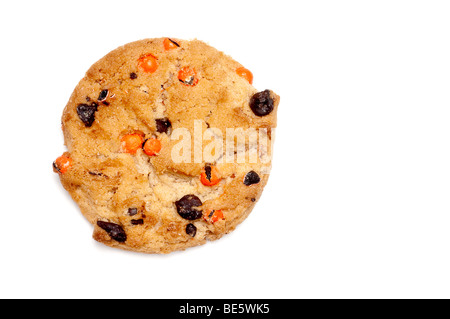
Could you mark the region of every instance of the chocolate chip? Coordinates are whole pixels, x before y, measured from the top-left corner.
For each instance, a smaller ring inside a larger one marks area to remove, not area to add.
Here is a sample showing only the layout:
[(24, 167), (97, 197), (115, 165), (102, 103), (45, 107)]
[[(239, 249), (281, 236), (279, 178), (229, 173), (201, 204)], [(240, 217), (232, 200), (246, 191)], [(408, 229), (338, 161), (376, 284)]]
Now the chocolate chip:
[(197, 230), (196, 226), (190, 223), (186, 227), (186, 232), (189, 236), (194, 237), (195, 237)]
[(101, 221), (97, 221), (97, 225), (101, 228), (106, 231), (111, 238), (119, 242), (125, 242), (127, 238), (126, 234), (123, 228), (119, 225), (114, 223)]
[(254, 202), (257, 200), (255, 198), (251, 198), (251, 201)]
[(129, 208), (128, 210), (128, 214), (129, 216), (133, 216), (137, 214), (138, 213), (138, 209), (136, 208)]
[(270, 95), (270, 90), (266, 90), (255, 94), (250, 100), (250, 107), (254, 114), (260, 117), (265, 116), (269, 114), (273, 111), (274, 107), (274, 103), (273, 99)]
[(171, 122), (166, 118), (162, 118), (160, 119), (156, 119), (156, 124), (157, 132), (162, 133), (167, 133), (168, 130), (171, 126)]
[(130, 74), (130, 79), (136, 79), (137, 78), (137, 74), (133, 72), (131, 73)]
[(250, 185), (259, 183), (260, 182), (260, 178), (258, 174), (254, 171), (249, 171), (251, 172), (247, 173), (244, 179), (244, 182), (243, 182), (246, 186), (250, 186)]
[(108, 90), (102, 90), (99, 95), (98, 100), (98, 101), (102, 101), (106, 100), (106, 99), (108, 95)]
[(169, 38), (169, 42), (170, 41), (178, 47), (180, 47), (180, 45), (176, 42), (173, 40)]
[(197, 196), (193, 195), (186, 195), (176, 202), (175, 203), (177, 210), (178, 214), (183, 218), (189, 220), (194, 220), (198, 219), (202, 217), (202, 211), (200, 210), (195, 209), (192, 207), (198, 207), (202, 205), (201, 201)]
[(131, 220), (131, 224), (134, 225), (142, 225), (144, 224), (144, 220), (142, 219), (139, 219), (135, 220)]
[(95, 119), (95, 112), (96, 112), (98, 108), (98, 104), (94, 102), (90, 104), (79, 104), (77, 107), (77, 113), (82, 122), (84, 123), (86, 127), (91, 127)]
[(211, 167), (207, 165), (206, 167), (205, 165), (205, 171), (206, 177), (210, 182), (211, 180)]

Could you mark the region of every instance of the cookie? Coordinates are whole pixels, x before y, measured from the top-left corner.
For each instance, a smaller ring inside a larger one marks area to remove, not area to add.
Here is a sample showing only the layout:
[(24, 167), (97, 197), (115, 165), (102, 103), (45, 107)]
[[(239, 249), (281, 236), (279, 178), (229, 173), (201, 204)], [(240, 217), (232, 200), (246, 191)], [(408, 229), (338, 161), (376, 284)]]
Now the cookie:
[(201, 41), (159, 38), (142, 40), (124, 45), (111, 52), (94, 64), (75, 88), (63, 112), (62, 127), (67, 151), (53, 162), (53, 169), (59, 176), (62, 184), (79, 206), (82, 213), (94, 227), (93, 238), (107, 246), (147, 253), (167, 253), (203, 244), (208, 241), (215, 240), (232, 231), (249, 215), (267, 183), (271, 166), (272, 146), (279, 96), (270, 90), (258, 91), (252, 86), (253, 74), (230, 57)]

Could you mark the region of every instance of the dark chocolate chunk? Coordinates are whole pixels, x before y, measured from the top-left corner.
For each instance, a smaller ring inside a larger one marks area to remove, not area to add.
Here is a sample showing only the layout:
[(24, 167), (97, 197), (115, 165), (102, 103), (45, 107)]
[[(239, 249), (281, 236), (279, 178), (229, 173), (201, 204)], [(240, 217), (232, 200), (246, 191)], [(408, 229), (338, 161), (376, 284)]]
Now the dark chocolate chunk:
[(248, 186), (259, 183), (260, 182), (260, 178), (258, 174), (254, 171), (249, 171), (251, 172), (247, 173), (244, 179), (244, 181), (243, 183)]
[(108, 95), (108, 90), (102, 90), (99, 95), (98, 100), (99, 101), (105, 101)]
[(186, 232), (189, 236), (194, 237), (195, 237), (197, 230), (196, 226), (190, 223), (186, 227)]
[(144, 224), (144, 220), (142, 219), (139, 219), (135, 220), (131, 220), (131, 224), (134, 225), (142, 225)]
[(95, 119), (95, 112), (96, 112), (98, 108), (98, 104), (94, 102), (90, 104), (79, 104), (77, 107), (77, 113), (82, 122), (84, 123), (86, 127), (91, 127)]
[(211, 180), (211, 168), (208, 164), (206, 167), (205, 165), (205, 171), (206, 177), (210, 182)]
[(128, 210), (128, 214), (129, 216), (133, 216), (137, 214), (138, 213), (138, 209), (136, 208), (129, 208)]
[(114, 223), (101, 221), (97, 221), (97, 225), (101, 228), (107, 232), (110, 237), (118, 242), (125, 242), (127, 238), (126, 234), (123, 228), (119, 225)]
[(133, 72), (131, 73), (130, 74), (130, 79), (136, 79), (137, 78), (137, 74)]
[(265, 116), (269, 114), (273, 111), (274, 107), (274, 103), (273, 99), (270, 95), (270, 90), (266, 90), (255, 94), (250, 100), (250, 107), (255, 115), (259, 116), (260, 117)]
[(171, 122), (166, 118), (162, 118), (160, 119), (156, 119), (156, 124), (157, 132), (162, 133), (167, 133), (168, 130), (171, 126)]
[(180, 47), (180, 45), (176, 42), (173, 40), (169, 38), (168, 37), (169, 41), (170, 41), (175, 45), (178, 47)]
[(197, 196), (193, 195), (186, 195), (176, 202), (175, 203), (177, 210), (178, 214), (183, 218), (189, 220), (194, 220), (198, 219), (202, 217), (202, 211), (200, 210), (195, 209), (192, 207), (198, 207), (202, 205), (201, 201)]

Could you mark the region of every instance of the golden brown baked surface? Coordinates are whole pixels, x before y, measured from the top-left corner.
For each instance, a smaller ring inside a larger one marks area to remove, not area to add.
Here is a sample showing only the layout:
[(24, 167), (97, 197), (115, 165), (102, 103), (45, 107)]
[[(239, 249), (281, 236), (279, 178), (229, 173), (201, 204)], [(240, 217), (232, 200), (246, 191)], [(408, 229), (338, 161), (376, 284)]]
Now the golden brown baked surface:
[[(142, 40), (124, 45), (111, 52), (92, 66), (76, 87), (63, 113), (62, 126), (67, 152), (52, 164), (64, 187), (78, 204), (83, 214), (94, 226), (93, 238), (109, 246), (147, 253), (166, 253), (202, 244), (209, 240), (214, 240), (231, 231), (248, 216), (259, 197), (267, 181), (271, 163), (271, 149), (256, 145), (250, 141), (248, 132), (257, 132), (260, 142), (264, 139), (271, 143), (272, 129), (276, 127), (276, 113), (280, 98), (270, 90), (259, 92), (251, 85), (252, 74), (236, 61), (201, 41), (160, 38)], [(243, 164), (235, 156), (241, 136), (247, 136), (242, 145), (247, 157)], [(236, 129), (235, 133), (226, 145), (227, 130)], [(223, 148), (211, 142), (221, 140), (223, 136)]]

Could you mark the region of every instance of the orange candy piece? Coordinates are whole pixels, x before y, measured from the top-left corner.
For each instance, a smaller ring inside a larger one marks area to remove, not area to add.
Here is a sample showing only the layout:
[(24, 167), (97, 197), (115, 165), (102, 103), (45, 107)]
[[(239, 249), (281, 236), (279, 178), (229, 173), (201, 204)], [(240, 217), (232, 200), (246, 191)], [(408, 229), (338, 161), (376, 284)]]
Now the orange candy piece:
[(158, 139), (154, 138), (150, 138), (152, 139), (147, 139), (144, 144), (143, 147), (144, 152), (149, 156), (153, 156), (158, 155), (161, 150), (161, 143)]
[(213, 210), (209, 209), (207, 210), (206, 210), (203, 216), (203, 219), (208, 222), (213, 223), (213, 224), (220, 220), (224, 220), (225, 219), (222, 211), (220, 210)]
[(179, 71), (178, 76), (178, 78), (180, 82), (187, 86), (195, 86), (198, 82), (197, 74), (195, 70), (196, 69), (192, 69), (189, 67), (184, 67)]
[(157, 70), (158, 66), (157, 58), (151, 54), (147, 54), (139, 59), (138, 63), (139, 67), (143, 69), (145, 73), (146, 72), (149, 73), (153, 73)]
[(180, 45), (176, 42), (173, 40), (169, 38), (165, 38), (163, 42), (164, 47), (166, 51), (168, 51), (180, 47)]
[(53, 162), (53, 167), (55, 172), (62, 174), (66, 173), (71, 167), (72, 165), (72, 160), (69, 156), (65, 155), (63, 155), (59, 157)]
[(240, 67), (236, 69), (236, 73), (240, 76), (245, 79), (251, 84), (253, 83), (253, 74), (247, 69), (243, 67)]
[(134, 134), (128, 134), (123, 136), (120, 141), (121, 143), (121, 152), (132, 154), (136, 154), (137, 150), (141, 148), (144, 141), (144, 139), (142, 135), (137, 133), (132, 133)]
[(203, 185), (208, 186), (213, 186), (217, 184), (221, 181), (221, 179), (219, 171), (216, 166), (210, 166), (208, 165), (204, 167), (202, 172), (200, 176), (200, 180)]

